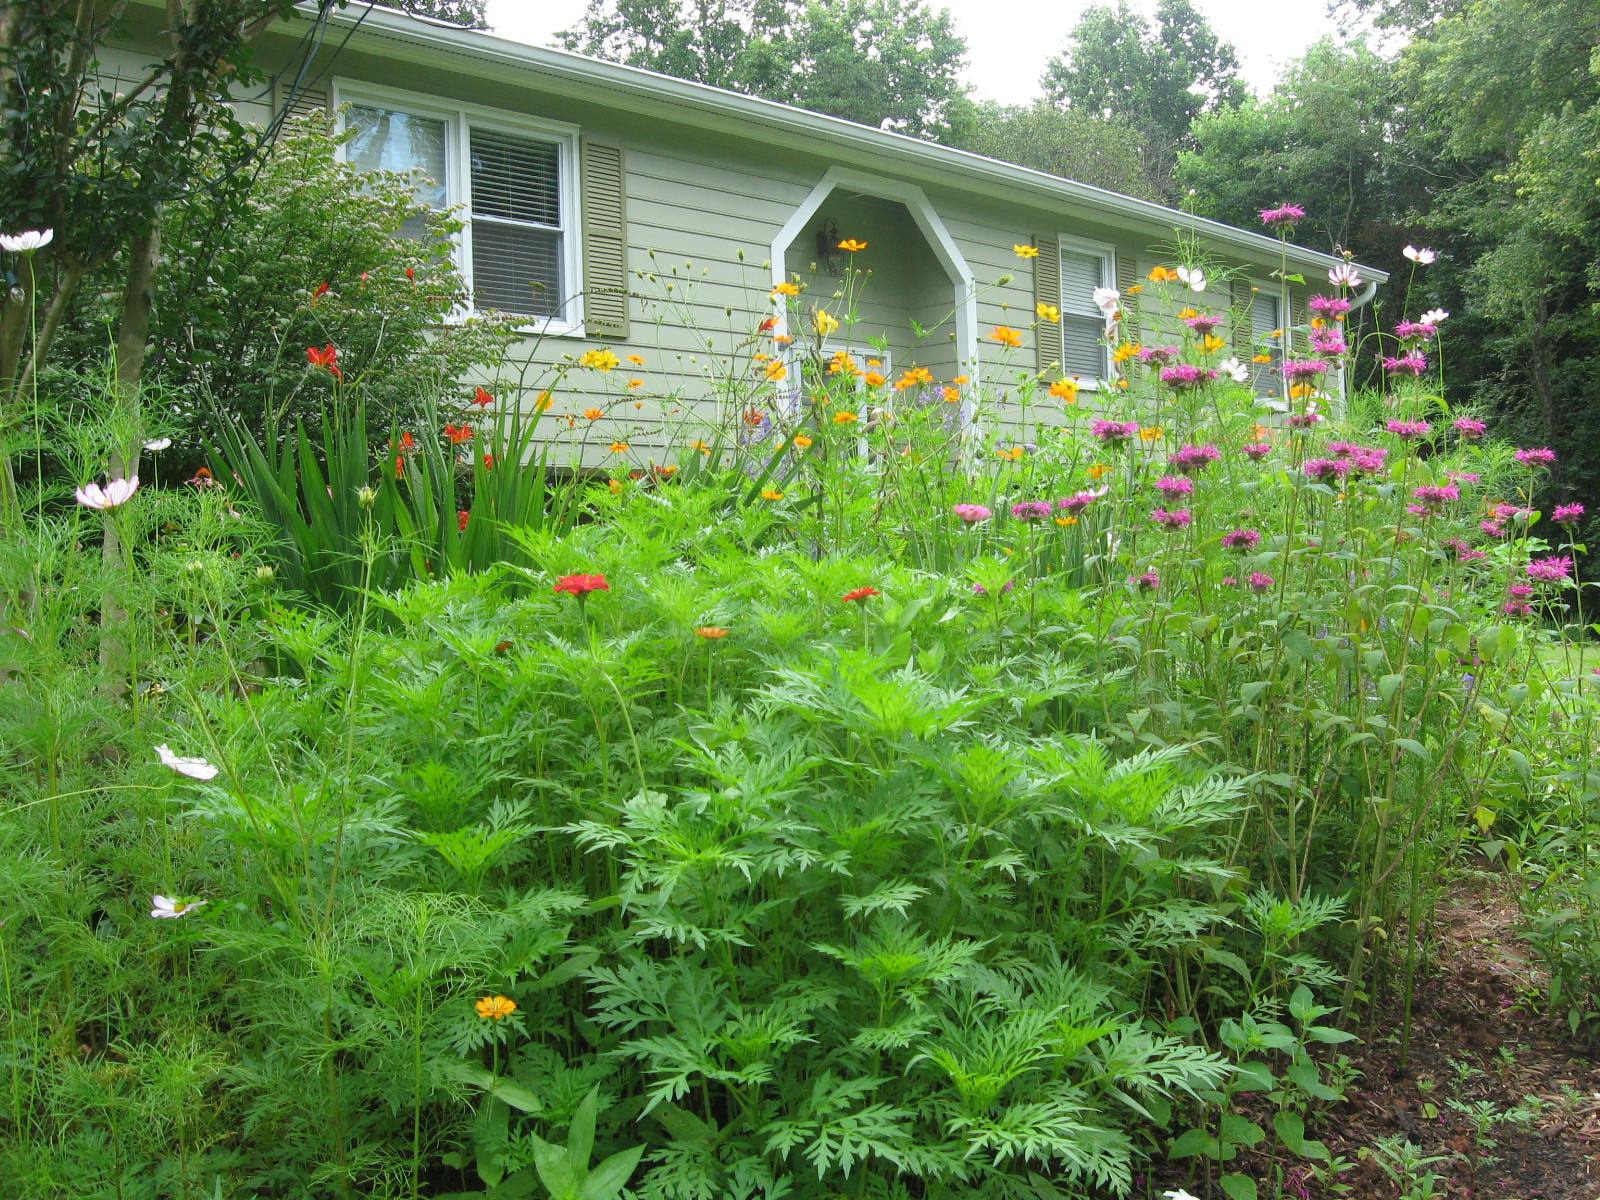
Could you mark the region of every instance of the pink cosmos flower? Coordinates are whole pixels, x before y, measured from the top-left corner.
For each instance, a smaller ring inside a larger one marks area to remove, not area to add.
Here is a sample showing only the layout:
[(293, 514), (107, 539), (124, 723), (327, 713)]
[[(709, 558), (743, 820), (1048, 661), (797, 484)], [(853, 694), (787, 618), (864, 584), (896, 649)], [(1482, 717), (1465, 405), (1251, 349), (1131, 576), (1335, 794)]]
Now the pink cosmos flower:
[(213, 778), (219, 773), (219, 769), (202, 757), (184, 757), (176, 755), (167, 744), (161, 744), (154, 748), (161, 762), (179, 774), (201, 781), (207, 781)]
[(991, 509), (982, 505), (972, 504), (956, 504), (953, 509), (954, 514), (963, 522), (967, 524), (974, 524), (990, 519), (993, 515)]
[(1533, 448), (1531, 449), (1518, 449), (1513, 456), (1516, 461), (1531, 467), (1550, 467), (1556, 460), (1555, 452), (1549, 448)]
[(75, 498), (80, 505), (102, 511), (111, 511), (127, 503), (140, 487), (137, 475), (128, 478), (111, 480), (103, 487), (93, 483), (76, 489)]
[(1329, 282), (1337, 287), (1353, 289), (1362, 286), (1363, 280), (1356, 268), (1352, 264), (1347, 263), (1337, 265), (1329, 270), (1328, 275)]
[(1432, 265), (1436, 260), (1436, 254), (1433, 250), (1425, 248), (1418, 248), (1409, 244), (1403, 248), (1403, 255), (1409, 260), (1422, 265)]
[(209, 903), (209, 901), (183, 898), (169, 897), (156, 893), (152, 898), (151, 917), (161, 919), (177, 919)]

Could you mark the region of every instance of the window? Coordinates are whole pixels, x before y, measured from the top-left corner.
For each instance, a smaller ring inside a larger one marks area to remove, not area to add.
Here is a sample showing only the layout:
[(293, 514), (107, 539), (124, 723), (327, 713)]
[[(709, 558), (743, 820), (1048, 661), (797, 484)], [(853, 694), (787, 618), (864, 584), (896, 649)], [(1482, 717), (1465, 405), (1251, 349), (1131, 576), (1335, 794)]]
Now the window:
[(1079, 378), (1084, 384), (1109, 378), (1112, 372), (1109, 360), (1109, 348), (1104, 339), (1106, 320), (1094, 301), (1094, 289), (1113, 286), (1113, 256), (1110, 249), (1095, 244), (1062, 239), (1060, 249), (1061, 365), (1065, 376)]
[[(509, 114), (466, 108), (434, 108), (401, 93), (364, 88), (341, 89), (338, 99), (347, 105), (343, 119), (352, 136), (344, 149), (347, 160), (361, 169), (415, 173), (417, 200), (436, 212), (454, 209), (466, 224), (457, 242), (457, 261), (477, 307), (532, 317), (556, 332), (578, 325), (575, 137), (571, 131), (537, 125)], [(420, 219), (411, 234), (422, 233)]]
[(1251, 384), (1258, 396), (1281, 396), (1283, 392), (1282, 364), (1283, 324), (1282, 298), (1273, 285), (1257, 282), (1251, 289), (1249, 316), (1253, 357), (1269, 356), (1271, 361), (1267, 363), (1252, 362)]

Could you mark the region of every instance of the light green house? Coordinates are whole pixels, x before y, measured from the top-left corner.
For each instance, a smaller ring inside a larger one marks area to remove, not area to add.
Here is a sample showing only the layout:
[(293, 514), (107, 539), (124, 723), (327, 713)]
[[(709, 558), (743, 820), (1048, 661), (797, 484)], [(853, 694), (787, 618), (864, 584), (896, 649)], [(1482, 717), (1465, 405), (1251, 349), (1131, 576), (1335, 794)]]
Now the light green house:
[[(881, 358), (883, 374), (924, 366), (938, 383), (1014, 380), (1020, 369), (1100, 387), (1115, 371), (1094, 289), (1139, 287), (1154, 266), (1175, 264), (1170, 246), (1179, 235), (1203, 247), (1211, 265), (1209, 291), (1184, 298), (1197, 307), (1237, 314), (1225, 334), (1246, 361), (1285, 324), (1302, 324), (1306, 290), (1275, 278), (1284, 264), (1315, 288), (1340, 260), (1164, 207), (930, 143), (690, 82), (369, 7), (288, 21), (260, 40), (257, 61), (272, 74), (271, 86), (240, 104), (245, 117), (266, 123), (279, 112), (329, 106), (356, 130), (348, 152), (358, 164), (421, 171), (420, 198), (466, 218), (456, 255), (478, 306), (525, 315), (526, 406), (561, 366), (592, 350), (609, 347), (639, 379), (634, 439), (665, 438), (664, 413), (705, 401), (708, 377), (755, 377), (814, 337), (817, 307), (842, 315), (840, 271), (871, 271), (848, 321), (821, 344)], [(1157, 340), (1171, 319), (1148, 306), (1123, 334)], [(601, 382), (593, 372), (572, 372), (563, 385), (573, 409)], [(808, 285), (799, 298), (773, 303), (772, 288), (798, 278)], [(1020, 349), (996, 341), (996, 326), (1022, 332)], [(1060, 309), (1060, 323), (1035, 320), (1039, 303)], [(844, 238), (868, 244), (854, 256), (837, 252)], [(1384, 274), (1364, 268), (1367, 299)], [(1258, 369), (1257, 388), (1279, 386)]]

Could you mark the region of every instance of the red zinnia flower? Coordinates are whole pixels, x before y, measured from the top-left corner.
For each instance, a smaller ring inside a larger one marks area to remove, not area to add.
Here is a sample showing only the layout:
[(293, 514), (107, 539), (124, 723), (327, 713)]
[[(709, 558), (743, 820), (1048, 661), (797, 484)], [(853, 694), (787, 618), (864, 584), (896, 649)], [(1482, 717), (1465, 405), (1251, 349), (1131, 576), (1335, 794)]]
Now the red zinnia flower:
[(871, 597), (881, 594), (878, 589), (868, 586), (864, 586), (846, 593), (841, 598), (841, 602), (862, 602)]
[(552, 587), (555, 592), (568, 592), (577, 597), (582, 598), (590, 592), (610, 589), (604, 574), (578, 574), (559, 577), (558, 582)]

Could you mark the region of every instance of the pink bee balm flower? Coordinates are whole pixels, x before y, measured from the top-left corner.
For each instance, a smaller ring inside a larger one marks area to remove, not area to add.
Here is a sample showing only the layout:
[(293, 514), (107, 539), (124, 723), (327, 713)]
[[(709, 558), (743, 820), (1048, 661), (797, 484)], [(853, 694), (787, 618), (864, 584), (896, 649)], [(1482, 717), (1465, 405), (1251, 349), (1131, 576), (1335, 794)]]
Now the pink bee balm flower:
[(1082, 512), (1087, 506), (1107, 493), (1108, 489), (1101, 488), (1095, 490), (1078, 492), (1056, 501), (1056, 508), (1074, 515)]
[(1267, 443), (1246, 444), (1241, 451), (1253, 461), (1259, 462), (1269, 456), (1273, 447)]
[(1531, 605), (1523, 601), (1509, 600), (1503, 606), (1503, 612), (1507, 615), (1518, 616), (1516, 615), (1526, 616), (1532, 613)]
[(1335, 328), (1324, 328), (1311, 331), (1310, 338), (1312, 349), (1319, 354), (1338, 356), (1346, 354), (1349, 348), (1341, 332)]
[(953, 509), (954, 514), (964, 523), (973, 524), (987, 520), (992, 517), (992, 510), (985, 506), (974, 504), (956, 504)]
[(1483, 421), (1468, 417), (1459, 417), (1453, 423), (1454, 428), (1466, 439), (1475, 439), (1483, 436), (1487, 430), (1487, 425)]
[(1104, 420), (1095, 420), (1091, 426), (1091, 434), (1108, 444), (1119, 444), (1133, 438), (1139, 431), (1139, 425), (1135, 422), (1120, 422)]
[(1333, 482), (1346, 476), (1350, 470), (1350, 463), (1345, 460), (1319, 458), (1307, 460), (1301, 468), (1307, 477), (1324, 482)]
[(1390, 420), (1385, 423), (1385, 430), (1399, 437), (1409, 440), (1425, 437), (1431, 432), (1431, 425), (1425, 421), (1414, 421)]
[(1431, 513), (1441, 511), (1447, 503), (1460, 499), (1459, 487), (1454, 484), (1445, 485), (1425, 485), (1417, 487), (1414, 491), (1414, 497), (1420, 504), (1420, 511)]
[(1570, 573), (1574, 560), (1569, 557), (1550, 556), (1530, 561), (1524, 569), (1529, 578), (1542, 582), (1557, 583), (1570, 581)]
[(1184, 319), (1184, 323), (1191, 329), (1201, 336), (1206, 336), (1211, 334), (1223, 324), (1223, 317), (1215, 315), (1202, 314)]
[(1027, 501), (1014, 504), (1011, 508), (1011, 514), (1016, 519), (1026, 521), (1047, 518), (1052, 514), (1054, 507), (1052, 503), (1047, 501)]
[(1308, 360), (1291, 360), (1284, 362), (1281, 369), (1285, 378), (1292, 380), (1306, 380), (1327, 373), (1330, 368), (1330, 364), (1324, 360), (1316, 359)]
[(75, 498), (80, 505), (97, 510), (108, 511), (118, 508), (128, 502), (137, 491), (140, 485), (137, 475), (128, 478), (111, 480), (103, 487), (92, 483), (75, 490)]
[(1418, 340), (1425, 341), (1431, 339), (1437, 331), (1434, 326), (1419, 322), (1403, 321), (1394, 326), (1394, 332), (1397, 337), (1403, 340)]
[(1159, 374), (1160, 381), (1176, 390), (1183, 390), (1195, 387), (1206, 380), (1216, 377), (1216, 372), (1205, 370), (1192, 364), (1176, 364), (1162, 369)]
[(1427, 370), (1429, 365), (1426, 356), (1418, 353), (1395, 357), (1384, 357), (1382, 361), (1385, 371), (1394, 375), (1404, 375), (1419, 376)]
[(1487, 552), (1473, 548), (1462, 539), (1449, 539), (1442, 544), (1460, 561), (1465, 562), (1485, 558)]
[(1272, 588), (1275, 581), (1271, 575), (1259, 571), (1251, 574), (1247, 581), (1251, 591), (1257, 594), (1264, 594)]
[(1162, 494), (1164, 499), (1169, 502), (1176, 501), (1179, 497), (1192, 494), (1195, 489), (1194, 481), (1184, 476), (1165, 476), (1157, 480), (1155, 486)]
[(1518, 449), (1513, 456), (1516, 461), (1531, 467), (1550, 467), (1556, 460), (1555, 452), (1549, 448)]
[(1284, 204), (1275, 208), (1259, 210), (1260, 221), (1269, 228), (1292, 228), (1305, 217), (1305, 210), (1299, 206), (1291, 204)]
[(1198, 473), (1211, 464), (1220, 460), (1220, 451), (1213, 445), (1186, 445), (1169, 457), (1169, 464), (1182, 473)]
[(1501, 522), (1494, 520), (1484, 520), (1479, 523), (1480, 531), (1488, 536), (1501, 539), (1507, 535), (1507, 529)]
[(1181, 509), (1170, 512), (1162, 508), (1157, 508), (1151, 513), (1152, 520), (1163, 527), (1173, 531), (1181, 530), (1188, 527), (1192, 522), (1192, 513), (1187, 509)]
[(1179, 348), (1172, 346), (1152, 347), (1141, 348), (1138, 352), (1138, 356), (1142, 362), (1151, 365), (1163, 365), (1173, 362), (1179, 355)]
[(1313, 411), (1309, 411), (1302, 414), (1292, 414), (1287, 419), (1288, 426), (1293, 429), (1302, 429), (1313, 428), (1325, 419), (1322, 415)]
[(1585, 513), (1585, 506), (1579, 502), (1573, 504), (1557, 506), (1554, 510), (1551, 518), (1553, 522), (1563, 525), (1576, 525)]
[(1224, 548), (1236, 550), (1242, 552), (1251, 550), (1261, 542), (1262, 536), (1257, 530), (1246, 528), (1240, 528), (1222, 536), (1221, 543)]
[(1339, 297), (1313, 296), (1308, 300), (1308, 307), (1311, 312), (1320, 316), (1329, 317), (1337, 317), (1348, 313), (1352, 307), (1349, 300)]
[(1127, 580), (1128, 585), (1137, 587), (1141, 591), (1148, 591), (1152, 592), (1158, 590), (1161, 582), (1159, 574), (1152, 570), (1137, 576), (1129, 576)]
[(1384, 469), (1387, 450), (1382, 448), (1358, 447), (1354, 448), (1348, 459), (1353, 476), (1377, 473)]

